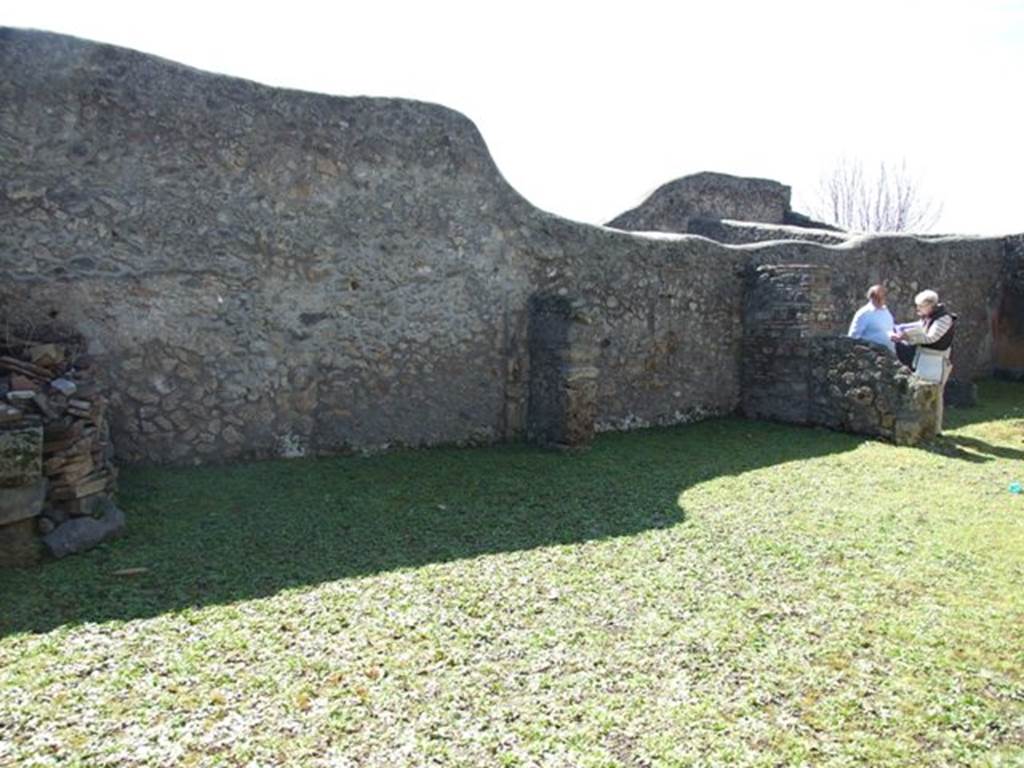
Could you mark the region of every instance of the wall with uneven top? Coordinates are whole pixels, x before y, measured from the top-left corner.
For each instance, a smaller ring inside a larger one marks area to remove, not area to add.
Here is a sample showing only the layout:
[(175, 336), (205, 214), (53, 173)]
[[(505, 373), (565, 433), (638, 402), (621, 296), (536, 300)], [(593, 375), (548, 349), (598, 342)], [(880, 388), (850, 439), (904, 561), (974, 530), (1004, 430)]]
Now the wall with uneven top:
[(840, 246), (824, 247), (812, 243), (784, 242), (752, 250), (752, 264), (796, 262), (829, 266), (831, 273), (831, 328), (836, 334), (845, 333), (853, 313), (866, 302), (865, 293), (870, 284), (883, 283), (888, 287), (887, 305), (898, 323), (917, 320), (914, 310), (914, 296), (923, 289), (933, 289), (959, 318), (952, 358), (955, 378), (967, 380), (991, 375), (993, 368), (992, 312), (999, 302), (1004, 288), (1005, 238), (958, 237), (942, 238), (921, 238), (905, 235), (862, 236)]
[(600, 344), (599, 427), (660, 423), (732, 409), (738, 396), (739, 289), (732, 271), (710, 274), (700, 266), (711, 248), (689, 246), (684, 238), (645, 238), (565, 221), (533, 208), (503, 181), (473, 124), (450, 109), (409, 101), (334, 97), (276, 89), (197, 71), (136, 52), (55, 35), (5, 30), (0, 33), (0, 160), (4, 169), (0, 203), (0, 302), (4, 322), (27, 330), (47, 323), (68, 326), (85, 336), (107, 377), (115, 444), (122, 459), (132, 462), (175, 462), (505, 439), (523, 434), (528, 391), (527, 315), (530, 295), (571, 290), (593, 307), (590, 313)]
[(0, 323), (23, 332), (53, 324), (86, 337), (110, 397), (111, 437), (125, 462), (191, 462), (516, 438), (525, 435), (530, 386), (529, 305), (535, 295), (571, 295), (585, 306), (594, 350), (596, 429), (675, 423), (735, 409), (740, 401), (744, 274), (749, 264), (795, 261), (827, 265), (833, 270), (834, 328), (842, 328), (869, 283), (889, 279), (897, 315), (918, 288), (937, 287), (965, 317), (954, 361), (972, 377), (991, 370), (990, 317), (1006, 260), (1001, 239), (859, 238), (839, 246), (788, 242), (732, 247), (694, 236), (632, 233), (567, 221), (534, 208), (504, 182), (473, 123), (456, 112), (434, 105), (393, 99), (343, 98), (278, 89), (198, 71), (133, 51), (50, 34), (0, 29)]
[(1, 201), (3, 265), (14, 273), (3, 289), (15, 323), (60, 320), (83, 333), (111, 371), (113, 422), (118, 449), (127, 460), (186, 460), (254, 454), (285, 454), (396, 442), (438, 442), (498, 436), (510, 308), (526, 304), (528, 264), (505, 238), (517, 236), (509, 212), (523, 204), (500, 185), (486, 150), (469, 121), (446, 109), (409, 102), (335, 98), (271, 89), (250, 82), (208, 75), (141, 54), (54, 36), (7, 32), (0, 39), (0, 133), (7, 185)]
[(762, 264), (749, 271), (744, 310), (744, 336), (742, 408), (747, 417), (821, 426), (884, 438), (900, 444), (914, 445), (934, 437), (938, 429), (938, 386), (918, 378), (895, 358), (885, 347), (837, 335), (832, 329), (832, 283), (835, 271), (826, 264)]

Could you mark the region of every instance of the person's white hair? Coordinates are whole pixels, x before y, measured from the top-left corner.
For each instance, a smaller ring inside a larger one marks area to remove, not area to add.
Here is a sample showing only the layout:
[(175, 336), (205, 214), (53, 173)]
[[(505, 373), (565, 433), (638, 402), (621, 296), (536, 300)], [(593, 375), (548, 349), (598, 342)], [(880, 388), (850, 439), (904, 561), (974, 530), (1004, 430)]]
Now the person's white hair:
[(916, 295), (914, 300), (916, 305), (935, 305), (939, 303), (939, 296), (934, 290), (924, 290)]

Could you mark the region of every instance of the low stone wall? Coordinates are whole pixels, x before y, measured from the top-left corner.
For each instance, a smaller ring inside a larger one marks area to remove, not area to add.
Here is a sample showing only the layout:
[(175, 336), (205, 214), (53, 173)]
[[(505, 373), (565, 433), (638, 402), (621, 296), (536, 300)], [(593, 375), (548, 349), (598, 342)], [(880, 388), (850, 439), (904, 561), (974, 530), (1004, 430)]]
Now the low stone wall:
[(939, 387), (922, 380), (898, 362), (888, 349), (832, 334), (832, 270), (822, 264), (766, 264), (750, 271), (744, 316), (743, 411), (748, 417), (819, 426), (879, 437), (901, 444), (917, 444), (934, 437), (937, 429)]
[(811, 364), (808, 381), (809, 413), (810, 423), (844, 431), (878, 437), (903, 445), (916, 445), (934, 438), (937, 432), (939, 387), (916, 376), (884, 348), (850, 339), (833, 337), (813, 339), (810, 345)]
[(999, 304), (1005, 282), (1005, 237), (985, 237), (920, 238), (912, 235), (874, 235), (856, 238), (842, 245), (829, 247), (812, 243), (792, 241), (741, 247), (749, 249), (751, 265), (800, 263), (827, 266), (831, 274), (829, 334), (845, 336), (853, 313), (866, 302), (865, 293), (870, 284), (882, 283), (888, 287), (888, 307), (898, 323), (914, 320), (914, 296), (923, 289), (935, 289), (949, 308), (958, 315), (957, 335), (952, 354), (953, 377), (973, 381), (993, 374), (993, 342), (992, 311)]

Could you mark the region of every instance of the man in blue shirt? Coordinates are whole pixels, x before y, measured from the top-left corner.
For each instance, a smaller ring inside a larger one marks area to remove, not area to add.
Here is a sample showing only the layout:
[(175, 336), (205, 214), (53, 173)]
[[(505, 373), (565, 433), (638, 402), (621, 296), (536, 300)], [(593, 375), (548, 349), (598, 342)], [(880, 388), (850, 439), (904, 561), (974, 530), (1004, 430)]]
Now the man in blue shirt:
[(873, 285), (867, 292), (868, 303), (857, 310), (850, 325), (848, 336), (881, 345), (887, 348), (890, 352), (895, 353), (895, 348), (890, 336), (894, 327), (894, 319), (886, 305), (886, 289), (881, 285)]

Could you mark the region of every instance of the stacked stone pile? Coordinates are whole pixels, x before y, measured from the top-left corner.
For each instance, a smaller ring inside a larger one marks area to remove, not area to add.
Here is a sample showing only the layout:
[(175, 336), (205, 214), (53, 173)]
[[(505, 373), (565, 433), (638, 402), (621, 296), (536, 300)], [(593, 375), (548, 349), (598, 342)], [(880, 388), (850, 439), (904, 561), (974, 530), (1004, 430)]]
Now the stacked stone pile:
[(0, 565), (27, 565), (39, 559), (44, 546), (57, 557), (91, 547), (123, 528), (123, 516), (111, 501), (118, 473), (113, 465), (106, 414), (106, 401), (94, 383), (91, 359), (77, 354), (77, 345), (9, 341), (0, 348)]

